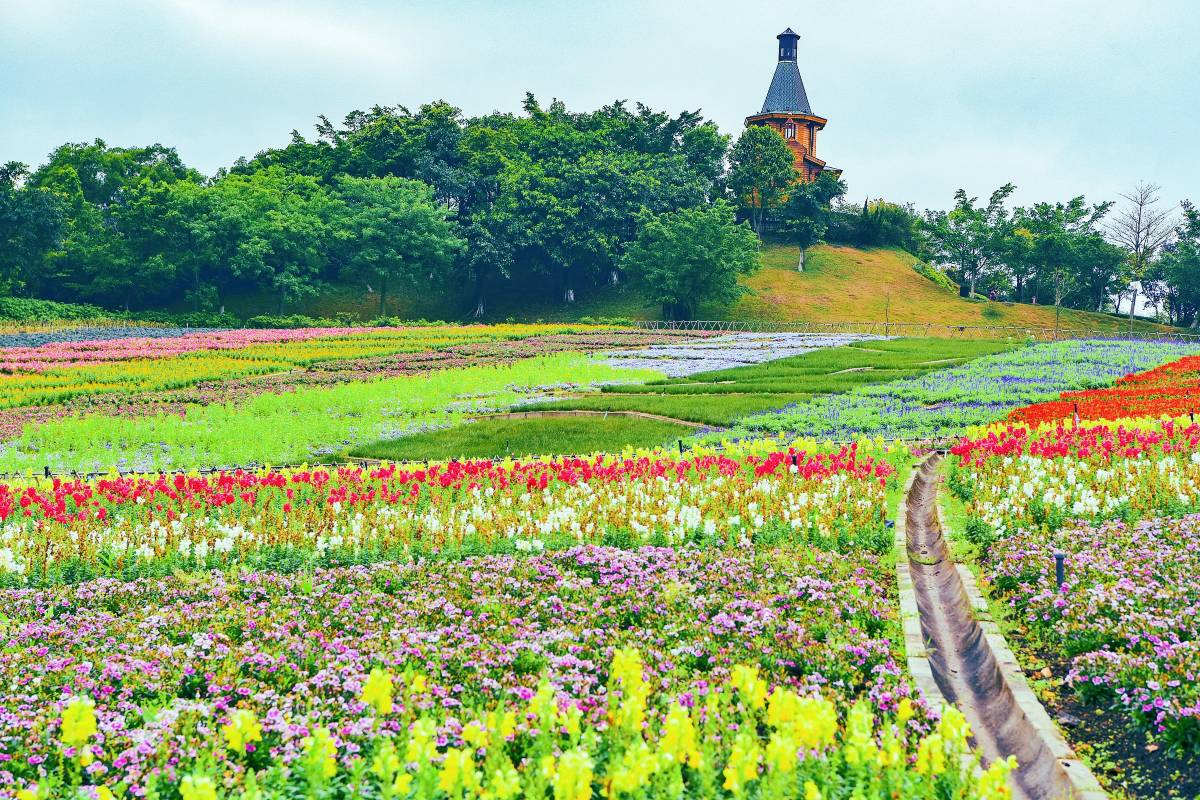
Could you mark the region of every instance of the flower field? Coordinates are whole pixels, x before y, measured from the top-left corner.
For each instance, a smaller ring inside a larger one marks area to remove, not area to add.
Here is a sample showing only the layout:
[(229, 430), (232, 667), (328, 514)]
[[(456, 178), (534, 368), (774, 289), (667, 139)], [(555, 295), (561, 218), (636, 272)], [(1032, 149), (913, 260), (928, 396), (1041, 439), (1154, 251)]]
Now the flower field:
[[(650, 548), (623, 552), (583, 546), (550, 556), (477, 558), (450, 563), (331, 570), (290, 577), (255, 573), (118, 584), (107, 581), (14, 596), (15, 640), (0, 668), (20, 705), (0, 722), (0, 737), (23, 756), (7, 763), (8, 788), (50, 793), (81, 784), (128, 787), (150, 794), (206, 789), (208, 797), (263, 791), (265, 796), (392, 797), (567, 797), (671, 795), (840, 797), (856, 789), (865, 796), (1000, 797), (1007, 764), (976, 778), (958, 756), (967, 754), (965, 722), (952, 709), (934, 723), (900, 677), (885, 633), (896, 627), (896, 614), (879, 599), (878, 584), (887, 574), (875, 560), (820, 557), (801, 564), (787, 554), (738, 555)], [(62, 654), (48, 663), (47, 646)]]
[(850, 442), (862, 436), (910, 439), (953, 439), (972, 427), (992, 423), (1019, 406), (1055, 398), (1064, 391), (1103, 387), (1128, 374), (1153, 367), (1197, 351), (1197, 346), (1173, 343), (1085, 341), (1038, 344), (981, 358), (914, 378), (864, 386), (842, 394), (822, 396), (774, 413), (761, 414), (744, 420), (732, 433), (737, 437), (781, 433)]
[(774, 452), (764, 456), (697, 455), (678, 459), (656, 454), (501, 463), (480, 461), (407, 469), (393, 465), (192, 475), (33, 481), (23, 487), (0, 484), (0, 582), (57, 581), (79, 576), (168, 574), (177, 569), (214, 569), (276, 561), (327, 565), (487, 552), (532, 552), (607, 541), (638, 544), (733, 546), (784, 541), (808, 543), (834, 550), (883, 552), (891, 543), (882, 511), (887, 483), (897, 483), (893, 465), (851, 447), (834, 453)]
[[(1119, 380), (1112, 387), (1076, 392), (1014, 410), (1006, 421), (979, 431), (954, 447), (949, 486), (966, 504), (968, 538), (986, 547), (981, 570), (996, 600), (1006, 605), (1039, 652), (1066, 665), (1066, 682), (1087, 703), (1118, 708), (1140, 729), (1183, 759), (1200, 751), (1200, 629), (1196, 624), (1200, 593), (1196, 578), (1200, 545), (1200, 426), (1193, 421), (1190, 397), (1196, 378), (1197, 358), (1190, 356)], [(1057, 585), (1055, 554), (1064, 560), (1064, 582)]]
[[(958, 443), (951, 485), (966, 502), (990, 587), (1040, 642), (1070, 637), (1071, 683), (1185, 747), (1195, 736), (1195, 534), (1200, 518), (1154, 519), (1200, 509), (1200, 425), (1142, 419), (1072, 426), (1037, 425), (1012, 410), (1074, 391), (1099, 391), (1120, 377), (1192, 353), (1181, 345), (1086, 342), (1023, 347), (889, 382), (883, 380), (745, 421), (726, 444), (562, 457), (308, 467), (303, 462), (368, 439), (455, 424), (483, 410), (510, 408), (566, 388), (692, 374), (699, 364), (754, 364), (832, 342), (751, 337), (690, 337), (602, 328), (503, 327), (201, 332), (95, 342), (74, 338), (5, 351), (0, 471), (23, 474), (0, 485), (0, 798), (38, 799), (464, 798), (1009, 798), (1009, 760), (981, 768), (958, 710), (929, 707), (907, 675), (889, 516), (913, 454), (888, 438), (941, 439), (986, 424)], [(1045, 562), (1057, 549), (1068, 553), (1070, 581), (1059, 591)], [(804, 375), (802, 359), (779, 373), (757, 366), (760, 383)], [(39, 478), (43, 465), (85, 475)], [(811, 380), (842, 369), (824, 362)]]
[[(1200, 571), (1200, 517), (1190, 516), (1179, 519), (1152, 519), (1134, 523), (1115, 521), (1099, 524), (1074, 523), (1053, 534), (1025, 529), (994, 544), (987, 565), (993, 588), (1042, 645), (1060, 653), (1070, 663), (1067, 681), (1087, 700), (1124, 709), (1139, 724), (1177, 749), (1194, 750), (1200, 743), (1200, 596), (1194, 578)], [(1053, 568), (1055, 551), (1066, 554), (1066, 580), (1061, 589), (1055, 586)]]

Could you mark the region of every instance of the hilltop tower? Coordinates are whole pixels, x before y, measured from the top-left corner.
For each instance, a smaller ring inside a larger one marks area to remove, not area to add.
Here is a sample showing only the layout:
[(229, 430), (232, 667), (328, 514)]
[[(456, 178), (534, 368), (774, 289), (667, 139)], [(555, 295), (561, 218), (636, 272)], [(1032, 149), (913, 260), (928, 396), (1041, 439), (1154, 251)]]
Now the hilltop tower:
[(831, 168), (816, 155), (816, 134), (825, 127), (828, 120), (813, 113), (798, 67), (797, 56), (797, 44), (800, 36), (789, 28), (778, 35), (778, 60), (772, 80), (760, 112), (745, 119), (746, 126), (767, 125), (777, 130), (792, 150), (795, 166), (801, 180), (808, 182), (813, 181), (824, 170), (840, 175), (841, 170)]

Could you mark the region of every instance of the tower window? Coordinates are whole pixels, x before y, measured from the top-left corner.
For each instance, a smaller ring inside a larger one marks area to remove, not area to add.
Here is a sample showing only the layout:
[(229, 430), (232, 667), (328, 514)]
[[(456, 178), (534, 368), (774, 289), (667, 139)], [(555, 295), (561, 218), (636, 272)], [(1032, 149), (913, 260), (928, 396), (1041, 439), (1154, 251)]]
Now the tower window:
[(795, 127), (791, 125), (787, 125), (784, 130), (785, 134), (785, 138), (790, 139), (795, 139)]

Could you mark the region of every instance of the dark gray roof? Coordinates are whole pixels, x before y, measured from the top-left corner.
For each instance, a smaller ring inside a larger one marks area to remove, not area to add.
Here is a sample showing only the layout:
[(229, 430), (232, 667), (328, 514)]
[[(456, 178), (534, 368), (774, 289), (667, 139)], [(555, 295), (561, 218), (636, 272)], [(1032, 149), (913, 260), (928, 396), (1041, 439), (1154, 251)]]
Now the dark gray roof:
[(777, 64), (761, 113), (780, 113), (813, 114), (796, 61), (790, 60), (780, 60)]

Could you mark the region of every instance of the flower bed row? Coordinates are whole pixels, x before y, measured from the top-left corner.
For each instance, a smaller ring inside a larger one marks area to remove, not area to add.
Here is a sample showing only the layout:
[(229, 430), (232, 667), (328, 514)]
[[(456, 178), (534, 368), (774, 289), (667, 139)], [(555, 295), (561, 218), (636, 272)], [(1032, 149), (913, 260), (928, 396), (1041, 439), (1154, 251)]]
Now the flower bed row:
[(1111, 387), (1077, 392), (1064, 392), (1059, 399), (1031, 405), (1011, 412), (1011, 419), (1032, 425), (1060, 422), (1065, 419), (1096, 420), (1116, 420), (1134, 418), (1172, 418), (1194, 415), (1200, 405), (1200, 356), (1188, 356), (1147, 371), (1124, 376)]
[(1004, 763), (978, 777), (968, 757), (966, 722), (951, 709), (937, 723), (905, 682), (897, 659), (898, 613), (889, 599), (892, 571), (869, 553), (849, 557), (804, 550), (729, 553), (651, 548), (632, 551), (584, 546), (556, 554), (314, 571), (299, 575), (213, 573), (125, 583), (108, 580), (46, 590), (8, 590), (0, 684), (6, 687), (0, 723), (0, 796), (69, 796), (73, 786), (84, 785), (86, 796), (247, 797), (265, 791), (272, 797), (610, 797), (1007, 797)]
[(1036, 430), (1013, 424), (978, 439), (965, 439), (949, 451), (958, 459), (949, 478), (950, 486), (966, 503), (972, 523), (968, 533), (977, 539), (992, 540), (1028, 527), (1056, 529), (1072, 518), (1097, 522), (1113, 518), (1136, 519), (1163, 513), (1178, 514), (1200, 507), (1200, 424), (1161, 423), (1140, 427), (1101, 425)]
[(21, 486), (0, 485), (0, 580), (37, 582), (100, 575), (164, 574), (178, 568), (217, 568), (242, 563), (347, 563), (482, 551), (536, 551), (584, 542), (741, 543), (788, 540), (841, 549), (885, 550), (890, 540), (884, 528), (886, 482), (895, 479), (892, 464), (858, 452), (857, 445), (832, 453), (776, 452), (765, 455), (699, 455), (677, 458), (664, 454), (523, 462), (459, 461), (427, 468), (379, 467), (225, 473), (37, 481)]
[(759, 415), (745, 420), (733, 433), (742, 436), (784, 432), (810, 437), (852, 440), (862, 436), (910, 439), (941, 439), (963, 435), (969, 427), (991, 424), (1018, 406), (1057, 397), (1063, 391), (1105, 387), (1115, 379), (1197, 351), (1197, 346), (1173, 343), (1139, 342), (1077, 341), (1040, 344), (975, 359), (963, 365), (932, 372), (920, 377), (864, 386), (846, 393), (821, 396), (779, 412)]
[[(1180, 519), (1151, 519), (1132, 524), (1116, 521), (1093, 525), (1077, 522), (1055, 532), (1024, 529), (993, 543), (984, 566), (994, 594), (1012, 609), (1016, 620), (1028, 628), (1037, 646), (1059, 653), (1071, 666), (1066, 680), (1088, 700), (1124, 708), (1139, 724), (1177, 749), (1193, 749), (1200, 745), (1200, 591), (1195, 580), (1200, 571), (1200, 517), (1191, 516)], [(1058, 588), (1054, 572), (1054, 553), (1065, 555), (1065, 582)]]

